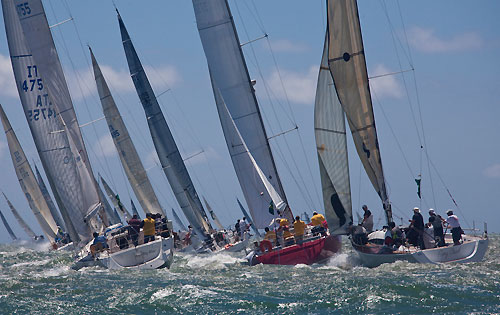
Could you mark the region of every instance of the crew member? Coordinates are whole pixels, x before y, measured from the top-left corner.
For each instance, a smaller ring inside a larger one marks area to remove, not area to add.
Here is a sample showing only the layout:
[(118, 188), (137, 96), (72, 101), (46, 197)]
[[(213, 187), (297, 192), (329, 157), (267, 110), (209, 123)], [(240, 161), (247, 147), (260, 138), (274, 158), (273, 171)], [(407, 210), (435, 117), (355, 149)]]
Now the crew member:
[(300, 220), (300, 216), (296, 216), (294, 223), (293, 222), (294, 228), (294, 233), (296, 242), (298, 243), (302, 241), (304, 237), (306, 225), (304, 221)]
[(144, 244), (148, 243), (150, 241), (154, 241), (156, 232), (155, 227), (155, 221), (152, 217), (151, 213), (147, 213), (145, 218), (141, 223), (140, 227), (144, 228), (143, 229), (144, 235)]
[(455, 245), (460, 245), (461, 235), (463, 231), (462, 230), (457, 216), (453, 214), (453, 210), (448, 210), (447, 213), (448, 217), (447, 217), (446, 221), (451, 229), (452, 236), (454, 244)]

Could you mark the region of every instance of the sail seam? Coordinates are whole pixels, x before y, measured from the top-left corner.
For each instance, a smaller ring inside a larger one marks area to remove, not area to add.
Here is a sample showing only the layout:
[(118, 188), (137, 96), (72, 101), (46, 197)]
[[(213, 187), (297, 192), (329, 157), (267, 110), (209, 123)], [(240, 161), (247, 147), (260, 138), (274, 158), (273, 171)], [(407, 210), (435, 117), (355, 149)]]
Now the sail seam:
[(205, 30), (211, 28), (226, 24), (231, 22), (231, 20), (229, 19), (225, 21), (224, 21), (214, 24), (201, 28), (198, 28), (199, 31)]

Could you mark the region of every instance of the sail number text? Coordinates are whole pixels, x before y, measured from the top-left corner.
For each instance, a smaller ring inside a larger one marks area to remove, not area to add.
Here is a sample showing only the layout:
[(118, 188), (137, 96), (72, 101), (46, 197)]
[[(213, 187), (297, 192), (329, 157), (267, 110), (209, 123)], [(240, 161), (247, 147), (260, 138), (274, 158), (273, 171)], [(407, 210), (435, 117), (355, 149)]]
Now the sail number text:
[(21, 3), (16, 6), (18, 13), (18, 15), (23, 16), (29, 15), (32, 12), (28, 2), (23, 2), (25, 3)]
[[(55, 118), (57, 115), (56, 111), (52, 107), (52, 103), (51, 103), (47, 93), (39, 93), (36, 97), (35, 109), (31, 109), (26, 111), (29, 121), (44, 119)], [(42, 78), (39, 78), (38, 69), (36, 65), (29, 65), (26, 67), (27, 75), (27, 79), (21, 82), (21, 89), (25, 92), (42, 92), (44, 89)]]

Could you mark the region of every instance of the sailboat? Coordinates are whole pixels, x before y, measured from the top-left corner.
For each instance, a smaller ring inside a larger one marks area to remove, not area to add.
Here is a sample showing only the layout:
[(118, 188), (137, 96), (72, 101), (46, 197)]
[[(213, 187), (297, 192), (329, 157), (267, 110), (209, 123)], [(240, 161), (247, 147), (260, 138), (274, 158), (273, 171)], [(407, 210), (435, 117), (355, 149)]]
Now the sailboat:
[(10, 208), (12, 213), (16, 219), (19, 225), (20, 225), (31, 240), (38, 240), (38, 237), (34, 232), (19, 214), (17, 210), (10, 201), (4, 193), (2, 193)]
[[(11, 126), (2, 106), (0, 104), (0, 117), (6, 134), (9, 150), (19, 183), (31, 209), (44, 233), (46, 238), (50, 243), (55, 244), (56, 236), (58, 232), (57, 224), (55, 222), (39, 187), (37, 180), (14, 131)], [(28, 225), (24, 221), (17, 211), (4, 194), (4, 196), (8, 203), (13, 213), (20, 225), (33, 240), (39, 239)]]
[(16, 241), (18, 239), (17, 236), (16, 236), (8, 223), (8, 222), (1, 211), (0, 212), (0, 217), (6, 229), (13, 241)]
[[(346, 228), (348, 223), (344, 211), (351, 208), (348, 181), (347, 152), (346, 154), (344, 117), (347, 119), (358, 155), (369, 178), (382, 203), (388, 225), (393, 222), (391, 206), (386, 186), (371, 99), (359, 18), (356, 0), (328, 0), (327, 7), (328, 27), (326, 33), (324, 52), (320, 73), (320, 81), (324, 80), (322, 87), (318, 81), (315, 123), (316, 137), (325, 202), (331, 194), (331, 207), (327, 207), (328, 223), (336, 222)], [(465, 235), (460, 245), (440, 247), (422, 250), (411, 246), (394, 250), (383, 244), (385, 232), (377, 231), (367, 236), (371, 240), (366, 244), (360, 244), (351, 239), (353, 247), (359, 256), (363, 265), (371, 267), (400, 260), (423, 263), (466, 262), (482, 261), (488, 246), (487, 235), (480, 237)], [(329, 103), (317, 99), (325, 96), (321, 93), (332, 93)], [(375, 242), (378, 234), (383, 234), (379, 243)]]
[[(123, 268), (134, 269), (149, 269), (170, 268), (173, 258), (174, 241), (171, 232), (168, 236), (161, 234), (156, 236), (154, 240), (144, 243), (144, 232), (140, 231), (135, 244), (132, 240), (132, 233), (138, 232), (129, 226), (124, 227), (121, 223), (109, 227), (105, 233), (108, 241), (111, 245), (108, 251), (95, 252), (89, 247), (89, 253), (75, 264), (74, 269), (91, 265), (99, 265), (109, 269), (119, 269)], [(148, 178), (119, 113), (103, 75), (92, 51), (90, 50), (94, 73), (98, 92), (111, 134), (128, 178), (145, 212), (154, 214), (163, 213)], [(133, 217), (125, 208), (118, 197), (111, 189), (101, 176), (101, 182), (116, 208), (117, 206), (124, 215), (127, 221)], [(170, 222), (169, 231), (173, 228)]]
[(106, 222), (106, 217), (103, 215), (92, 171), (69, 92), (41, 1), (32, 1), (28, 3), (11, 0), (2, 0), (3, 15), (13, 70), (16, 79), (18, 91), (28, 124), (51, 188), (71, 239), (81, 248), (91, 240), (93, 231), (99, 231)]
[(171, 187), (175, 197), (178, 203), (189, 223), (196, 233), (204, 242), (204, 249), (215, 250), (215, 246), (211, 237), (212, 226), (211, 227), (199, 197), (168, 125), (142, 65), (123, 21), (119, 13), (117, 12), (122, 41), (132, 80), (145, 112), (151, 136), (163, 170)]
[[(277, 170), (252, 84), (227, 0), (192, 0), (199, 33), (208, 64), (212, 86), (223, 131), (236, 174), (256, 228), (264, 229), (269, 226), (281, 215), (293, 223), (293, 217)], [(268, 251), (257, 251), (248, 256), (250, 264), (310, 264), (324, 260), (340, 250), (340, 237), (333, 235), (312, 237), (292, 246), (272, 248)]]

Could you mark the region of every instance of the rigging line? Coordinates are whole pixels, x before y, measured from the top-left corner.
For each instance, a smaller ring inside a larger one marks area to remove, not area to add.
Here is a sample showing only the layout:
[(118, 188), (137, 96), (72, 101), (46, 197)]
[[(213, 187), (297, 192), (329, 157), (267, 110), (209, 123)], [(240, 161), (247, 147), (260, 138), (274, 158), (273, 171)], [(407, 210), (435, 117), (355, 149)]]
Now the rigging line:
[[(427, 145), (426, 141), (425, 130), (423, 122), (423, 118), (421, 108), (421, 104), (418, 89), (415, 70), (413, 73), (413, 79), (416, 97), (416, 101), (419, 114), (420, 125), (422, 134), (423, 143), (425, 148), (427, 149)], [(401, 9), (398, 1), (397, 6), (401, 22), (403, 28), (403, 32), (407, 49), (406, 50), (401, 46), (403, 51), (408, 53), (407, 57), (410, 64), (414, 69), (413, 61), (408, 39), (405, 25)], [(437, 207), (436, 201), (433, 181), (429, 161), (427, 161), (427, 167), (429, 171), (429, 178), (431, 186), (432, 196), (433, 194), (434, 207)]]
[[(266, 33), (265, 30), (264, 24), (259, 14), (259, 12), (256, 6), (254, 1), (252, 0), (251, 3), (253, 7), (254, 12), (252, 10), (248, 5), (248, 0), (247, 2), (246, 0), (242, 2), (247, 6), (248, 10), (253, 17), (260, 29), (261, 29), (262, 33)], [(255, 12), (255, 14), (253, 13)]]
[[(422, 138), (421, 138), (411, 100), (406, 80), (404, 75), (402, 75), (402, 78), (404, 85), (413, 122), (415, 126), (419, 142), (422, 148), (422, 143), (427, 148), (425, 134), (425, 130), (423, 124), (420, 101), (418, 90), (416, 83), (416, 75), (414, 70), (413, 75), (416, 94), (417, 106), (419, 113), (420, 125), (422, 134)], [(387, 11), (387, 6), (386, 8), (385, 2), (381, 2), (389, 25), (391, 29), (391, 34), (394, 46), (395, 46), (395, 51), (401, 72), (402, 70), (401, 60), (396, 46), (396, 40), (394, 34), (394, 29)], [(427, 161), (427, 165), (429, 170), (429, 179), (435, 208), (437, 206), (434, 187), (433, 181), (430, 170), (429, 161)], [(422, 168), (420, 168), (420, 174), (421, 172)]]
[[(295, 159), (293, 158), (293, 154), (286, 138), (284, 138), (285, 144), (289, 152), (298, 174), (302, 182), (303, 186), (303, 190), (305, 191), (306, 195), (305, 196), (292, 173), (291, 170), (288, 166), (288, 163), (284, 163), (286, 164), (291, 175), (298, 187), (302, 194), (304, 199), (307, 199), (306, 196), (309, 197), (310, 204), (313, 205), (314, 203), (313, 199), (311, 196), (300, 171), (297, 164)], [(253, 45), (249, 45), (255, 60), (257, 70), (264, 84), (264, 89), (269, 100), (272, 105), (273, 103), (271, 99), (268, 86), (265, 80), (261, 69), (259, 65)], [(249, 37), (248, 32), (241, 15), (238, 4), (236, 3), (237, 12), (239, 16), (242, 21), (243, 28), (248, 39)], [(274, 106), (270, 106), (275, 116), (279, 129), (283, 130), (279, 119)], [(279, 143), (277, 143), (278, 152), (282, 155), (282, 161), (285, 161), (285, 156), (281, 150)], [(267, 120), (263, 114), (263, 118), (268, 122), (268, 125), (272, 126)]]
[[(79, 72), (76, 71), (76, 67), (72, 59), (67, 45), (61, 30), (62, 29), (58, 28), (59, 33), (63, 48), (63, 50), (67, 56), (67, 57), (76, 76), (80, 80), (77, 80), (77, 84), (81, 93), (83, 97), (83, 102), (84, 102), (87, 113), (90, 118), (92, 117), (85, 97), (83, 91), (81, 84), (82, 80), (80, 76)], [(77, 29), (75, 20), (72, 17), (71, 12), (68, 13), (72, 19), (73, 24), (77, 34), (78, 39), (80, 42), (80, 44), (83, 48), (80, 36)], [(55, 10), (51, 1), (49, 1), (50, 6), (53, 14), (57, 20), (57, 16)], [(94, 155), (99, 165), (104, 169), (100, 160), (94, 152)], [(104, 155), (102, 146), (99, 140), (98, 142), (101, 152)], [(105, 160), (105, 164), (109, 173), (110, 169), (106, 159)], [(93, 129), (97, 139), (98, 139), (97, 132), (94, 125)], [(86, 145), (84, 140), (84, 145), (86, 150), (89, 151)], [(86, 138), (82, 132), (81, 131), (82, 137)], [(76, 116), (76, 111), (73, 107), (75, 114)], [(91, 149), (92, 153), (94, 151)], [(69, 10), (69, 7), (66, 8)]]
[(394, 138), (403, 158), (411, 176), (414, 178), (415, 174), (412, 169), (407, 158), (406, 157), (401, 145), (391, 124), (379, 99), (375, 90), (375, 89), (371, 88), (372, 93), (375, 98), (376, 102), (379, 106), (389, 128)]
[(442, 177), (438, 171), (438, 170), (430, 158), (427, 154), (427, 153), (426, 149), (424, 152), (426, 153), (427, 158), (437, 175), (445, 189), (450, 197), (452, 201), (460, 212), (460, 213), (469, 228), (471, 226), (467, 220), (466, 219), (464, 214), (458, 204), (455, 200), (446, 184), (445, 183)]
[[(295, 116), (290, 103), (284, 84), (277, 62), (275, 55), (268, 37), (267, 42), (273, 59), (274, 65), (277, 71), (281, 84), (283, 90), (285, 94), (286, 101), (294, 123), (297, 125)], [(311, 181), (314, 186), (314, 190), (316, 193), (317, 200), (322, 200), (319, 194), (319, 190), (317, 186), (317, 181), (315, 181), (311, 168), (311, 164), (305, 151), (305, 146), (301, 134), (297, 127), (297, 131), (301, 147), (305, 158), (307, 167)]]

